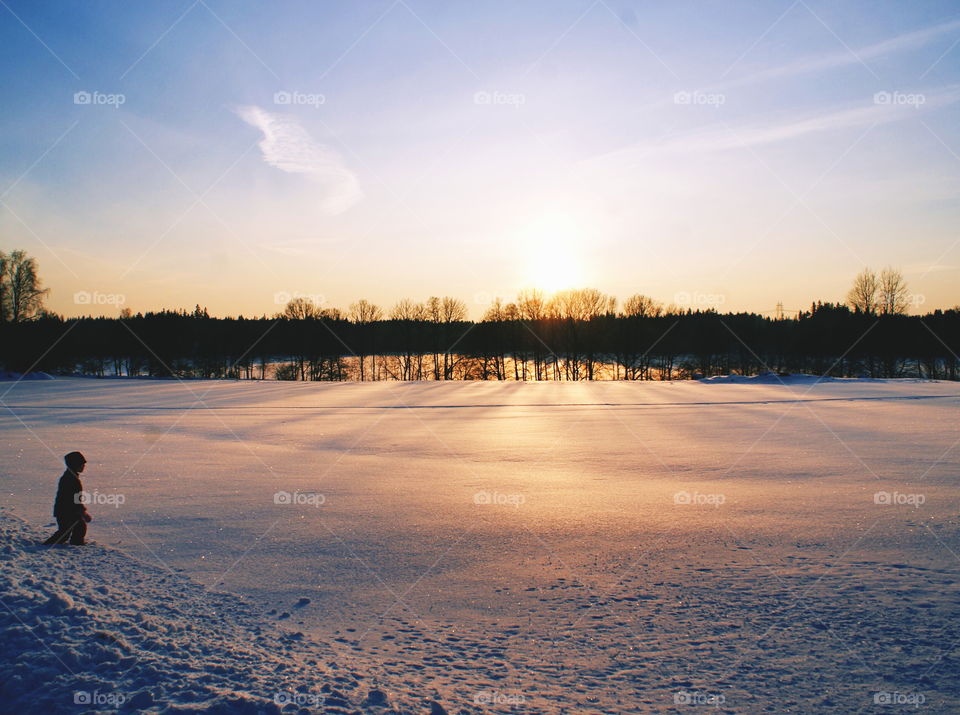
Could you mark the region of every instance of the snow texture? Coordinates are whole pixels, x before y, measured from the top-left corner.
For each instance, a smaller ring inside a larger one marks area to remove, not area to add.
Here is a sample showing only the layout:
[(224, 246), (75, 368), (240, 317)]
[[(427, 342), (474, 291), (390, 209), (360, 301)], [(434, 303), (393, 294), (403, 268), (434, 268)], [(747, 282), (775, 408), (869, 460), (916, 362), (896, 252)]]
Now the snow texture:
[(363, 687), (364, 677), (326, 646), (306, 638), (302, 632), (277, 628), (240, 597), (210, 592), (184, 575), (140, 562), (117, 550), (95, 544), (78, 547), (38, 547), (43, 535), (3, 507), (0, 528), (0, 590), (4, 607), (0, 614), (2, 684), (0, 694), (3, 712), (89, 712), (112, 711), (266, 713), (296, 710), (295, 703), (317, 712), (356, 712), (373, 698), (382, 713), (392, 709), (385, 692), (375, 687)]
[[(327, 687), (348, 711), (590, 713), (687, 711), (692, 704), (723, 712), (894, 712), (916, 704), (931, 712), (960, 711), (957, 481), (960, 474), (960, 385), (942, 382), (841, 380), (769, 376), (665, 384), (298, 384), (66, 379), (17, 383), (1, 395), (0, 436), (4, 498), (29, 525), (4, 512), (2, 538), (3, 710), (70, 712), (75, 691), (125, 695), (127, 709), (269, 711), (278, 692), (317, 697)], [(62, 453), (84, 451), (95, 547), (42, 549)]]

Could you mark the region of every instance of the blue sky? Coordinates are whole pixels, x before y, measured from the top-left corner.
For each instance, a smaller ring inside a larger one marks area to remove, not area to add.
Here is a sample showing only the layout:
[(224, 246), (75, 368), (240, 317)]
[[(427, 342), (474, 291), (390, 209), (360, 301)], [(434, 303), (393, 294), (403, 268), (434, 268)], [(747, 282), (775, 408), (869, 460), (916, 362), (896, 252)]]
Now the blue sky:
[(5, 99), (0, 117), (0, 248), (24, 248), (39, 259), (56, 311), (116, 313), (120, 300), (76, 306), (76, 291), (118, 297), (134, 310), (204, 304), (217, 314), (272, 314), (277, 295), (309, 294), (341, 308), (362, 296), (387, 306), (401, 298), (456, 294), (478, 315), (491, 295), (510, 298), (523, 287), (559, 288), (589, 285), (624, 298), (633, 293), (725, 310), (804, 308), (814, 299), (841, 300), (853, 276), (864, 266), (902, 268), (920, 310), (957, 305), (960, 267), (960, 8), (949, 2), (530, 2), (524, 3), (374, 2), (4, 2), (0, 6), (0, 63)]

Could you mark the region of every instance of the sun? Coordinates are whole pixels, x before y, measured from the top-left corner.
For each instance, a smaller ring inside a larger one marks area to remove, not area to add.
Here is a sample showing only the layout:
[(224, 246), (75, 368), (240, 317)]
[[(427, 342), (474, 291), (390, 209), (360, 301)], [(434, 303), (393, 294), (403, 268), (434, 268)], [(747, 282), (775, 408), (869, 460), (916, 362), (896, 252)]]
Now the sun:
[(526, 284), (550, 293), (578, 286), (583, 282), (583, 264), (582, 255), (585, 238), (576, 223), (570, 216), (560, 213), (544, 214), (532, 222), (521, 232), (520, 238), (525, 258), (524, 277)]
[(548, 293), (552, 293), (577, 286), (580, 282), (580, 268), (575, 259), (570, 256), (551, 253), (548, 247), (546, 255), (541, 256), (536, 264), (531, 268), (529, 283), (538, 288)]

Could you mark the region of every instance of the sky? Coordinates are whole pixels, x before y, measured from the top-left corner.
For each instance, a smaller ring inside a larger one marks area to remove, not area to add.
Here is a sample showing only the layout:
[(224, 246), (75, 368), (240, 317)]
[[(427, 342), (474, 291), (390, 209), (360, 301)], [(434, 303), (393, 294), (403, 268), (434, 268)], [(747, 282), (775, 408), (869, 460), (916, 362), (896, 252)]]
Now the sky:
[(206, 306), (214, 315), (272, 315), (297, 295), (340, 309), (361, 297), (388, 308), (403, 297), (459, 296), (477, 318), (495, 296), (511, 299), (522, 289), (596, 288), (622, 299), (636, 293), (692, 308), (763, 311), (807, 309), (813, 300), (842, 301), (854, 276), (865, 267), (902, 269), (916, 313), (960, 302), (960, 10), (956, 2), (698, 1), (665, 3), (588, 0), (457, 2), (417, 0), (258, 2), (215, 0), (140, 2), (1, 0), (0, 10), (0, 250), (23, 249), (38, 259), (52, 309), (70, 316)]

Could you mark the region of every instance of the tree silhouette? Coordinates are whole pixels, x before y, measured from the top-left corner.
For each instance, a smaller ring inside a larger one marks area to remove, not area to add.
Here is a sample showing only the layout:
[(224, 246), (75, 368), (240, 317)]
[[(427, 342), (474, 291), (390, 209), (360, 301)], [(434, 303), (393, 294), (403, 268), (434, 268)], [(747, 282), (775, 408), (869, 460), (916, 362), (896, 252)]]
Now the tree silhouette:
[(533, 290), (522, 291), (512, 303), (495, 298), (479, 321), (468, 320), (466, 304), (454, 297), (430, 297), (423, 303), (407, 298), (398, 302), (385, 319), (383, 309), (363, 299), (352, 304), (346, 314), (297, 297), (272, 317), (211, 317), (205, 308), (137, 313), (124, 309), (118, 318), (94, 317), (69, 318), (44, 312), (36, 263), (17, 251), (0, 255), (0, 297), (3, 307), (0, 323), (0, 367), (17, 372), (33, 369), (65, 374), (130, 377), (331, 380), (668, 380), (735, 373), (751, 375), (766, 371), (840, 376), (915, 377), (957, 380), (960, 373), (960, 308), (907, 316), (908, 290), (900, 272), (888, 267), (878, 276), (867, 269), (857, 276), (847, 305), (818, 301), (792, 318), (774, 318), (752, 313), (722, 313), (665, 306), (649, 296), (634, 294), (618, 309), (616, 299), (592, 288), (564, 291), (550, 297)]
[(43, 300), (49, 294), (49, 289), (43, 289), (38, 273), (38, 265), (35, 259), (28, 256), (23, 250), (15, 250), (8, 255), (0, 251), (0, 322), (19, 322), (34, 319), (43, 313)]

